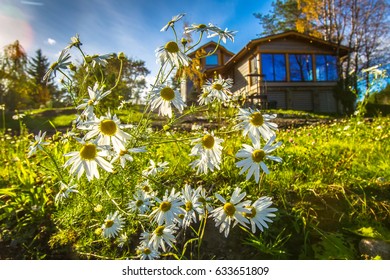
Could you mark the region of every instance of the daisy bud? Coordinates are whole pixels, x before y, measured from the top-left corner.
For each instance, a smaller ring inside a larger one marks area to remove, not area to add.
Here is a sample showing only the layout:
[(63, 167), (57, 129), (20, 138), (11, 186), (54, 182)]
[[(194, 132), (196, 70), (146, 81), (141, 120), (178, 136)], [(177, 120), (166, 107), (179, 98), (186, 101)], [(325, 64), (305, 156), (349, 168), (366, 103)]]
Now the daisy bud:
[(121, 51), (118, 55), (118, 59), (122, 60), (125, 59), (125, 54), (122, 52)]
[(92, 57), (88, 55), (85, 57), (85, 62), (89, 64), (90, 63), (92, 62)]
[(182, 45), (185, 46), (188, 42), (186, 38), (182, 38), (181, 41)]
[(72, 71), (76, 71), (76, 69), (77, 69), (75, 65), (71, 63), (72, 64), (69, 64), (68, 68)]

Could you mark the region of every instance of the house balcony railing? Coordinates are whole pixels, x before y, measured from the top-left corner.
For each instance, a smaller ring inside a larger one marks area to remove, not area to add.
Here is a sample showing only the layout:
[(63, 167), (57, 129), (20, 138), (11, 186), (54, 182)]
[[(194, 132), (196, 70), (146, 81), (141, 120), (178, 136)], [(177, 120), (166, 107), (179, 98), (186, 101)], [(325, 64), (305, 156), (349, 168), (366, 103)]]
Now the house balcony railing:
[[(255, 80), (256, 88), (256, 92), (250, 91), (246, 94), (247, 104), (247, 106), (252, 107), (256, 107), (260, 109), (271, 109), (276, 108), (276, 101), (274, 101), (268, 100), (267, 89), (267, 83), (264, 79), (264, 75), (255, 73), (254, 74), (250, 74), (246, 75), (250, 81)], [(253, 82), (251, 83), (247, 83), (249, 84), (253, 84)]]

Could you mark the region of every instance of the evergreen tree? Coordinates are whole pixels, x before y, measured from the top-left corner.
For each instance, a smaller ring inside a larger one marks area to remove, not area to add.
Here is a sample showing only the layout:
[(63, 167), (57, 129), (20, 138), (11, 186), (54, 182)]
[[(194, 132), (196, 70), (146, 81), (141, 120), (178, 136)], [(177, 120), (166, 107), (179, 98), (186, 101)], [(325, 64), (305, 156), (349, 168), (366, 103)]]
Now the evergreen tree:
[(49, 63), (47, 58), (43, 55), (41, 49), (37, 49), (35, 57), (31, 58), (29, 61), (27, 69), (27, 73), (30, 77), (30, 82), (32, 93), (32, 98), (36, 104), (41, 105), (46, 105), (48, 101), (50, 101), (56, 89), (52, 81), (50, 81), (47, 83), (43, 81), (43, 77), (49, 68)]

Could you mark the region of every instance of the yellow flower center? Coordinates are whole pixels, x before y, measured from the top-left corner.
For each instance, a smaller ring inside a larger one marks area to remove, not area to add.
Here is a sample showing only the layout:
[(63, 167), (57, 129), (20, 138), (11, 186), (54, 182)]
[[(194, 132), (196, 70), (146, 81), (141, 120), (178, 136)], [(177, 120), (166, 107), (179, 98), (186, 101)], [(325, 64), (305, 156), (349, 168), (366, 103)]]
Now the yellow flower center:
[(265, 153), (263, 150), (259, 149), (260, 150), (254, 150), (252, 153), (252, 160), (257, 163), (260, 163), (264, 158), (266, 154)]
[(96, 99), (90, 99), (87, 104), (89, 105), (87, 106), (92, 106), (94, 104), (95, 100)]
[(160, 205), (160, 207), (159, 207), (162, 212), (166, 212), (170, 210), (172, 205), (171, 204), (169, 201), (163, 201)]
[(139, 207), (143, 205), (143, 201), (141, 200), (137, 200), (136, 202), (136, 206)]
[(218, 90), (218, 91), (223, 89), (223, 86), (222, 85), (218, 83), (214, 83), (212, 86), (213, 89)]
[(85, 60), (88, 64), (92, 62), (92, 57), (88, 55), (85, 57)]
[(243, 213), (243, 216), (250, 219), (250, 218), (254, 218), (256, 216), (256, 212), (257, 213), (255, 208), (250, 206), (247, 206), (245, 207), (251, 210), (251, 213)]
[(171, 41), (167, 43), (166, 43), (164, 47), (167, 52), (171, 53), (175, 53), (179, 52), (179, 48), (176, 42), (172, 41)]
[(126, 150), (122, 150), (119, 152), (119, 156), (122, 157), (127, 154), (128, 154), (128, 151)]
[(96, 158), (97, 152), (96, 145), (95, 145), (91, 143), (87, 143), (82, 147), (80, 151), (80, 155), (81, 159), (86, 160), (92, 160)]
[(223, 207), (224, 211), (226, 214), (227, 215), (231, 217), (232, 216), (233, 216), (236, 210), (235, 206), (232, 203), (228, 202), (229, 203), (225, 203)]
[(163, 88), (160, 92), (160, 95), (164, 100), (169, 101), (173, 100), (175, 96), (175, 94), (173, 89), (169, 87), (167, 87)]
[(159, 236), (163, 235), (163, 231), (165, 228), (165, 226), (161, 225), (162, 226), (158, 226), (155, 230), (154, 233), (158, 236)]
[(113, 220), (106, 220), (105, 223), (105, 228), (111, 228), (113, 226), (114, 222)]
[(115, 134), (117, 131), (117, 126), (115, 122), (111, 120), (103, 120), (102, 122), (101, 120), (99, 127), (101, 132), (106, 135), (111, 136), (115, 135)]
[(201, 24), (197, 25), (198, 30), (199, 29), (202, 29), (208, 27), (204, 24)]
[(202, 97), (204, 98), (208, 98), (206, 97), (210, 94), (208, 93), (210, 92), (206, 91), (204, 93), (203, 91)]
[(148, 185), (144, 185), (142, 188), (143, 191), (147, 192), (147, 193), (151, 191), (151, 189)]
[(52, 63), (53, 64), (49, 67), (53, 70), (58, 66), (58, 62), (56, 62)]
[(264, 119), (260, 112), (254, 112), (256, 113), (252, 113), (250, 117), (250, 123), (255, 126), (260, 126), (264, 124)]
[(193, 209), (193, 205), (192, 202), (188, 201), (187, 203), (186, 201), (185, 208), (185, 209), (187, 212)]
[(143, 251), (143, 254), (147, 255), (151, 254), (151, 250), (149, 248), (145, 248)]
[(212, 149), (214, 145), (215, 141), (213, 136), (209, 134), (205, 135), (204, 135), (202, 139), (202, 144), (205, 148), (210, 149)]

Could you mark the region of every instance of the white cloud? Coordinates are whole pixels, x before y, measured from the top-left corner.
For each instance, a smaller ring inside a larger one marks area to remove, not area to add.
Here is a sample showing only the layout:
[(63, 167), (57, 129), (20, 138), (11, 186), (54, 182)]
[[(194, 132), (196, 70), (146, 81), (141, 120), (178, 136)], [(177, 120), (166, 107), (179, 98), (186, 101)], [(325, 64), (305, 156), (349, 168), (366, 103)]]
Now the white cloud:
[(45, 4), (41, 2), (29, 1), (21, 1), (21, 4), (28, 5), (38, 6), (42, 6)]
[(55, 45), (56, 44), (56, 40), (52, 39), (53, 38), (48, 38), (47, 41), (48, 44), (51, 45)]

